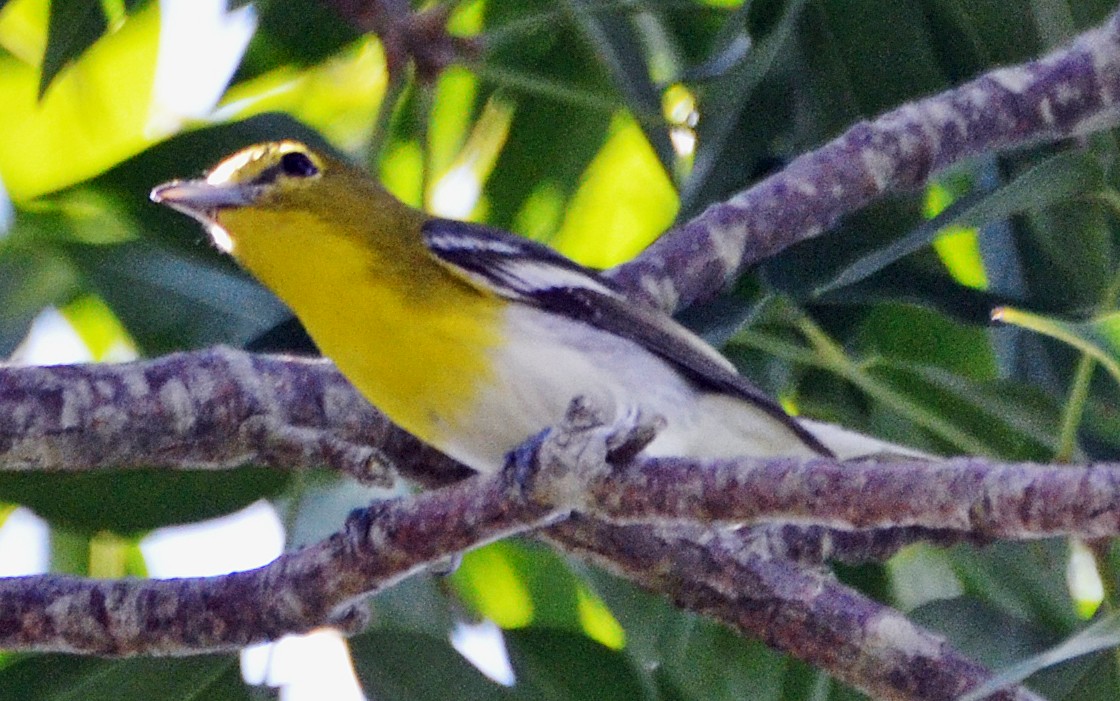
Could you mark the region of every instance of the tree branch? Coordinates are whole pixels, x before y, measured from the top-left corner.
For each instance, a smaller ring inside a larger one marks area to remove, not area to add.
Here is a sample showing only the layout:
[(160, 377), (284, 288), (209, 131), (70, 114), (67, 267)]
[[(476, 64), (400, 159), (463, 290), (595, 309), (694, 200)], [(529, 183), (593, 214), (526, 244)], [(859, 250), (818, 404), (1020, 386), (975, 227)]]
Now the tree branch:
[[(678, 606), (704, 614), (825, 671), (876, 698), (933, 701), (950, 701), (987, 680), (991, 673), (950, 647), (941, 639), (916, 626), (898, 612), (878, 604), (831, 579), (827, 573), (805, 568), (787, 560), (765, 557), (727, 531), (679, 531), (646, 526), (616, 526), (585, 518), (575, 518), (545, 531), (550, 540), (653, 592), (668, 595)], [(990, 699), (1027, 701), (1041, 698), (1021, 687), (996, 693)]]
[(488, 478), (473, 478), (447, 488), (375, 504), (352, 514), (341, 531), (317, 544), (283, 556), (263, 567), (222, 576), (156, 580), (94, 580), (55, 575), (0, 578), (0, 649), (19, 651), (56, 651), (115, 656), (196, 654), (209, 651), (232, 650), (330, 624), (355, 633), (366, 624), (366, 610), (359, 599), (463, 550), (550, 523), (564, 514), (531, 498), (502, 474)]
[(842, 217), (856, 211), (886, 193), (919, 188), (938, 170), (979, 153), (1090, 133), (1114, 125), (1120, 116), (1116, 103), (1120, 92), (1120, 15), (1114, 15), (1105, 25), (1080, 35), (1073, 43), (1043, 58), (991, 72), (951, 90), (897, 108), (869, 122), (860, 122), (834, 140), (794, 160), (784, 169), (725, 202), (712, 205), (699, 216), (665, 233), (637, 258), (607, 273), (632, 295), (670, 312), (717, 294), (740, 269), (766, 259), (796, 243), (820, 235)]
[[(569, 514), (567, 504), (586, 492), (587, 481), (624, 484), (641, 471), (628, 469), (615, 481), (599, 464), (617, 442), (606, 427), (577, 424), (570, 413), (566, 427), (528, 444), (500, 475), (475, 478), (412, 498), (380, 503), (352, 515), (341, 532), (314, 546), (283, 556), (263, 568), (212, 578), (98, 581), (52, 576), (0, 579), (0, 649), (79, 652), (106, 655), (177, 654), (238, 648), (327, 624), (354, 630), (365, 622), (355, 598), (374, 592), (431, 563), (494, 539), (545, 525)], [(881, 607), (814, 571), (774, 557), (758, 546), (764, 535), (691, 527), (618, 527), (581, 519), (552, 528), (549, 537), (679, 601), (827, 670), (865, 690), (893, 699), (953, 698), (946, 691), (965, 691), (990, 675), (887, 608)], [(677, 492), (689, 492), (692, 486), (686, 481), (677, 484)], [(1009, 692), (1006, 698), (1032, 698), (1025, 692)]]
[(226, 469), (249, 463), (286, 469), (330, 467), (369, 483), (390, 484), (397, 472), (427, 485), (445, 484), (468, 476), (472, 471), (445, 458), (431, 459), (438, 453), (394, 426), (353, 389), (329, 361), (253, 354), (222, 347), (131, 363), (38, 367), (0, 367), (0, 471), (126, 469), (159, 465), (174, 469)]
[[(158, 581), (133, 580), (102, 582), (52, 576), (0, 579), (0, 647), (23, 650), (60, 650), (104, 654), (179, 654), (233, 648), (330, 623), (352, 629), (363, 622), (354, 598), (384, 587), (425, 565), (500, 536), (535, 528), (566, 513), (573, 499), (582, 503), (587, 479), (593, 479), (592, 495), (608, 504), (628, 504), (617, 496), (649, 487), (660, 491), (653, 510), (686, 503), (667, 498), (677, 470), (696, 471), (684, 461), (651, 461), (649, 481), (636, 464), (617, 468), (617, 480), (593, 461), (564, 465), (565, 454), (603, 460), (612, 445), (610, 432), (584, 425), (563, 427), (519, 452), (511, 472), (489, 479), (477, 478), (411, 499), (379, 505), (350, 519), (343, 531), (322, 543), (282, 557), (264, 568), (221, 577)], [(201, 424), (216, 429), (259, 414), (278, 417), (285, 426), (298, 416), (303, 437), (336, 431), (350, 440), (381, 420), (371, 408), (353, 404), (354, 391), (334, 378), (329, 364), (281, 358), (252, 358), (228, 349), (116, 366), (96, 366), (0, 369), (0, 416), (15, 416), (43, 442), (34, 450), (24, 450), (22, 468), (51, 466), (63, 451), (53, 449), (56, 442), (82, 444), (82, 435), (105, 430), (95, 417), (124, 417), (124, 424), (113, 423), (114, 435), (140, 434), (135, 446), (145, 450), (157, 446), (176, 468), (200, 459), (206, 467), (235, 465), (245, 448), (200, 451), (182, 439)], [(707, 557), (718, 567), (719, 551), (707, 555), (714, 533), (693, 528), (646, 527), (660, 556), (674, 563), (655, 580), (647, 573), (637, 581), (677, 597), (678, 602), (756, 635), (761, 631), (760, 609), (783, 626), (782, 615), (800, 622), (793, 629), (768, 631), (764, 639), (865, 689), (892, 689), (891, 698), (938, 698), (913, 691), (912, 627), (883, 627), (878, 636), (850, 640), (846, 649), (875, 662), (866, 668), (848, 666), (850, 658), (827, 658), (830, 645), (811, 642), (833, 625), (834, 610), (858, 594), (828, 582), (829, 597), (796, 603), (788, 590), (720, 590), (685, 564), (690, 558)], [(939, 532), (910, 529), (871, 534), (848, 534), (823, 528), (779, 526), (715, 532), (721, 547), (753, 555), (739, 563), (731, 581), (749, 582), (780, 574), (787, 583), (816, 581), (821, 577), (783, 558), (809, 563), (847, 553), (854, 559), (888, 555), (910, 538)], [(595, 552), (597, 561), (609, 562), (619, 534), (639, 548), (638, 531), (601, 524), (590, 526), (585, 518), (580, 530), (553, 529), (548, 535), (568, 551)], [(153, 415), (124, 406), (149, 406), (161, 422), (167, 421), (157, 399), (169, 394), (158, 378), (182, 372), (203, 387), (178, 404), (180, 420), (165, 424), (177, 438), (153, 444), (142, 424)], [(715, 473), (736, 491), (751, 483), (752, 463), (729, 461)], [(938, 663), (922, 657), (930, 677), (959, 674), (960, 659), (949, 654)], [(61, 387), (100, 386), (96, 399), (75, 405)], [(85, 468), (110, 467), (126, 457), (119, 451), (101, 451)], [(290, 390), (280, 413), (258, 398)], [(822, 460), (824, 479), (842, 479), (838, 466)], [(114, 380), (132, 379), (132, 393), (113, 392)], [(612, 568), (625, 571), (635, 554), (626, 550)], [(542, 452), (555, 460), (544, 468), (532, 463)], [(827, 499), (812, 506), (830, 514), (836, 505)], [(357, 413), (323, 411), (331, 401)], [(600, 449), (588, 450), (584, 438), (604, 442)], [(676, 484), (678, 498), (690, 489), (687, 481)], [(415, 450), (384, 454), (415, 459)], [(778, 511), (789, 506), (777, 498), (768, 505)], [(908, 472), (941, 474), (925, 465)], [(710, 500), (702, 509), (713, 510), (721, 502)], [(771, 469), (793, 469), (780, 460)], [(4, 411), (7, 398), (18, 411)], [(797, 501), (791, 490), (781, 498)]]
[[(441, 482), (469, 472), (386, 421), (326, 362), (249, 354), (226, 347), (133, 363), (0, 369), (0, 470), (94, 470), (159, 465), (175, 469), (221, 469), (249, 463), (301, 469), (323, 465), (369, 481), (371, 463), (379, 480), (390, 480), (390, 466), (404, 465), (406, 476), (436, 474)], [(908, 527), (968, 533), (977, 538), (1036, 538), (1061, 533), (1091, 537), (1117, 534), (1120, 527), (1120, 467), (1112, 465), (1046, 467), (967, 458), (936, 462), (892, 459), (848, 462), (778, 458), (705, 461), (640, 458), (608, 468), (603, 463), (614, 427), (596, 425), (553, 428), (519, 453), (523, 461), (542, 461), (524, 468), (530, 475), (581, 468), (582, 481), (568, 486), (569, 505), (614, 521), (803, 524), (850, 530)]]
[(961, 458), (935, 462), (915, 460), (855, 461), (780, 458), (707, 461), (640, 458), (590, 483), (577, 508), (613, 523), (650, 523), (809, 524), (844, 530), (914, 527), (964, 532), (985, 539), (1028, 539), (1070, 534), (1087, 538), (1120, 535), (1120, 464), (1052, 467), (1034, 464), (1003, 464), (980, 458)]

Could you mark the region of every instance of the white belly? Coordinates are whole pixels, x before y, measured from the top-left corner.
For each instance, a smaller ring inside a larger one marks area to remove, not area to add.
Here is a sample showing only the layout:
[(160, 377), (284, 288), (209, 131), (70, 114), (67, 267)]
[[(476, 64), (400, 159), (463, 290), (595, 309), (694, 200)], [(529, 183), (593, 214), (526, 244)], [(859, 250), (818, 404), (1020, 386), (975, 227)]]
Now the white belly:
[(496, 351), (493, 383), (476, 398), (476, 410), (455, 425), (444, 424), (439, 448), (482, 473), (499, 470), (509, 452), (543, 429), (560, 423), (573, 397), (584, 396), (608, 416), (619, 418), (633, 412), (663, 417), (668, 423), (645, 452), (652, 455), (677, 455), (695, 457), (813, 455), (781, 421), (738, 398), (701, 392), (664, 361), (632, 342), (580, 323), (515, 304), (508, 315), (509, 337), (521, 339), (516, 345)]

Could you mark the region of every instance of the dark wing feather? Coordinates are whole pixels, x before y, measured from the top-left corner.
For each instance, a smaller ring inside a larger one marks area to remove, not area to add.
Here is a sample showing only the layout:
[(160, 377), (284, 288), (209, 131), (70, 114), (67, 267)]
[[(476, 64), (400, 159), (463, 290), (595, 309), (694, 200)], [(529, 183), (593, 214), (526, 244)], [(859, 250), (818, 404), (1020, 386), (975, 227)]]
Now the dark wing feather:
[(823, 455), (831, 455), (831, 451), (784, 411), (776, 402), (740, 375), (711, 347), (659, 310), (628, 300), (608, 282), (592, 270), (579, 265), (543, 245), (498, 229), (458, 221), (431, 219), (422, 228), (426, 245), (437, 260), (478, 287), (506, 298), (535, 306), (631, 340), (669, 362), (700, 388), (741, 398), (777, 419), (809, 447)]

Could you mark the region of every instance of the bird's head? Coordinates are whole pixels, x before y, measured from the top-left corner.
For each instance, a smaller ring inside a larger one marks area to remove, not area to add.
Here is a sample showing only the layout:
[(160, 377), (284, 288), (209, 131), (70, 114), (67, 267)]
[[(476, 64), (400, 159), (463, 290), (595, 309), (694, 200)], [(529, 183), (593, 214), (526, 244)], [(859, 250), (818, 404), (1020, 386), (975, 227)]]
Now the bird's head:
[(255, 235), (280, 236), (287, 227), (307, 228), (310, 222), (325, 223), (335, 232), (372, 227), (380, 217), (404, 217), (406, 208), (358, 168), (292, 139), (249, 146), (227, 157), (216, 165), (202, 179), (170, 181), (153, 189), (150, 196), (153, 201), (164, 204), (203, 223), (220, 249), (241, 258), (239, 246)]

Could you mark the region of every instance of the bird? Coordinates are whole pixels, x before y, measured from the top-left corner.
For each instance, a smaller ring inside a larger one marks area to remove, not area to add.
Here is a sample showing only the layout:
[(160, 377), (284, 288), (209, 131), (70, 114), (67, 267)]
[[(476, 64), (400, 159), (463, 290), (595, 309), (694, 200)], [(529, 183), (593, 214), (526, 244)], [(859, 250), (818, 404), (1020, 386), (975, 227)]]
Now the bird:
[(324, 354), (366, 399), (402, 428), (479, 473), (493, 474), (502, 468), (511, 452), (542, 430), (560, 424), (573, 400), (585, 401), (612, 421), (655, 416), (660, 430), (642, 450), (644, 456), (850, 458), (907, 450), (830, 424), (794, 417), (744, 377), (717, 351), (661, 310), (630, 299), (597, 271), (579, 265), (543, 244), (485, 225), (439, 218), (404, 204), (359, 167), (293, 139), (252, 145), (224, 158), (200, 179), (175, 180), (153, 188), (150, 198), (202, 222), (214, 243), (286, 303)]

